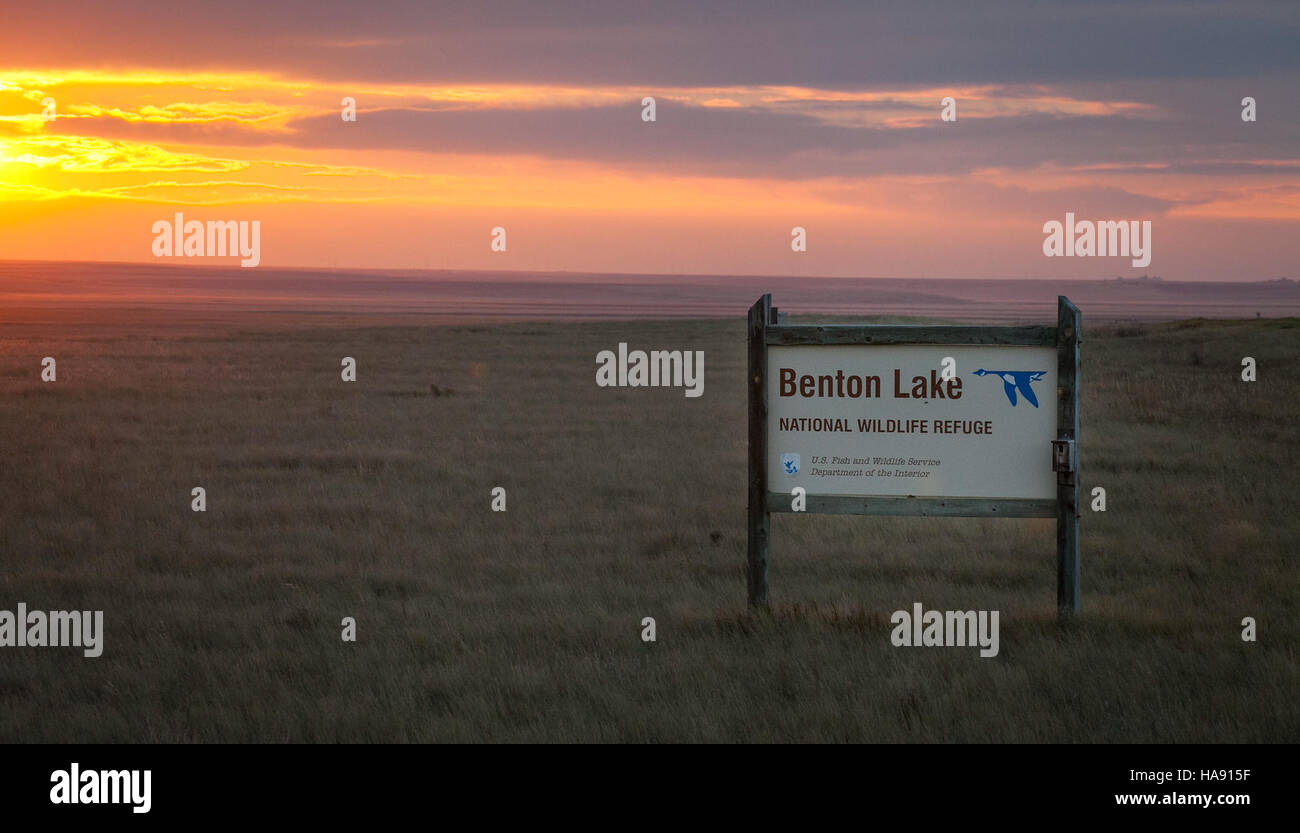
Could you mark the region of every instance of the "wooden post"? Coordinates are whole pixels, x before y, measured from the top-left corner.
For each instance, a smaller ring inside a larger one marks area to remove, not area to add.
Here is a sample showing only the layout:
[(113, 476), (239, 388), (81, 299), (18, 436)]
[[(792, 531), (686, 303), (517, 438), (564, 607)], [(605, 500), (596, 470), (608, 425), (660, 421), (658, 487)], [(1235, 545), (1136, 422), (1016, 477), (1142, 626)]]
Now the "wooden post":
[(748, 456), (749, 466), (748, 489), (748, 601), (751, 608), (765, 608), (768, 604), (768, 574), (769, 518), (767, 507), (767, 436), (766, 421), (767, 415), (766, 392), (767, 356), (766, 331), (773, 314), (770, 294), (764, 294), (748, 311)]
[(1069, 442), (1073, 447), (1068, 470), (1057, 471), (1057, 497), (1058, 615), (1063, 620), (1079, 615), (1080, 611), (1079, 493), (1080, 373), (1081, 312), (1064, 296), (1058, 296), (1058, 440)]

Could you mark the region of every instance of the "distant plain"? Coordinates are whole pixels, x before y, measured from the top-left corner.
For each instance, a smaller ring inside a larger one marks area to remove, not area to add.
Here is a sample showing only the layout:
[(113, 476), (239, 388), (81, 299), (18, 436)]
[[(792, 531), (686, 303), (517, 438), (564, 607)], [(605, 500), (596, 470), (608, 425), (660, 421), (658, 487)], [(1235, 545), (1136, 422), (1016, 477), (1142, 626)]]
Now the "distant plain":
[[(0, 332), (0, 605), (105, 610), (105, 654), (90, 660), (74, 649), (0, 648), (0, 741), (811, 741), (1294, 742), (1300, 739), (1300, 587), (1297, 488), (1300, 323), (1296, 319), (1090, 324), (1085, 305), (1082, 487), (1107, 489), (1108, 509), (1082, 517), (1083, 619), (1064, 629), (1055, 622), (1054, 521), (773, 516), (770, 615), (745, 611), (745, 339), (742, 319), (419, 324), (415, 317), (87, 308), (8, 308)], [(679, 389), (600, 389), (594, 384), (595, 354), (624, 340), (635, 347), (705, 351), (705, 396), (688, 400)], [(1001, 654), (982, 660), (975, 649), (893, 648), (889, 614), (919, 601), (929, 608), (1000, 610)], [(58, 382), (40, 382), (40, 358), (57, 356)], [(1258, 360), (1259, 382), (1240, 382), (1241, 358)], [(492, 487), (507, 488), (508, 512), (489, 511)], [(357, 358), (358, 382), (340, 381), (341, 357)], [(190, 511), (190, 489), (207, 488), (208, 512)], [(340, 641), (342, 617), (357, 618), (357, 643)], [(644, 616), (657, 618), (658, 642), (640, 641)], [(1244, 616), (1258, 619), (1258, 642), (1241, 641)]]

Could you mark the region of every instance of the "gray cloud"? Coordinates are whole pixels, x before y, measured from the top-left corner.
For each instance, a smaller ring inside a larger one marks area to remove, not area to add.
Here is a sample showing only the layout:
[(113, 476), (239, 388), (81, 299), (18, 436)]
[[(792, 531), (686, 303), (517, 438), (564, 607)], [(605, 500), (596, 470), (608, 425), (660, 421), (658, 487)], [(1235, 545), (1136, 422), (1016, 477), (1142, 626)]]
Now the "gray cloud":
[[(1020, 187), (979, 182), (965, 181), (943, 186), (951, 192), (952, 201), (975, 211), (981, 205), (996, 206), (999, 213), (1010, 212), (1040, 224), (1051, 219), (1061, 220), (1065, 212), (1072, 212), (1080, 219), (1150, 218), (1161, 215), (1180, 204), (1175, 201), (1120, 188), (1088, 186), (1035, 190)], [(821, 198), (847, 205), (859, 206), (870, 204), (880, 196), (868, 186), (850, 184), (842, 186), (818, 186), (814, 192)], [(896, 200), (900, 208), (908, 205), (908, 197), (904, 195)], [(931, 194), (921, 192), (919, 199), (928, 200)], [(920, 206), (930, 205), (923, 201)]]
[(530, 0), (494, 0), (469, 4), (378, 1), (359, 7), (350, 0), (272, 3), (242, 0), (219, 3), (74, 0), (54, 5), (20, 4), (6, 11), (5, 64), (30, 67), (83, 65), (86, 42), (94, 41), (96, 64), (195, 68), (245, 66), (314, 77), (380, 81), (485, 81), (679, 85), (772, 83), (826, 86), (1070, 81), (1145, 78), (1246, 78), (1300, 69), (1300, 6), (1292, 2), (1078, 2), (1055, 4), (1018, 0), (997, 3), (941, 2), (726, 2), (611, 0), (537, 3)]

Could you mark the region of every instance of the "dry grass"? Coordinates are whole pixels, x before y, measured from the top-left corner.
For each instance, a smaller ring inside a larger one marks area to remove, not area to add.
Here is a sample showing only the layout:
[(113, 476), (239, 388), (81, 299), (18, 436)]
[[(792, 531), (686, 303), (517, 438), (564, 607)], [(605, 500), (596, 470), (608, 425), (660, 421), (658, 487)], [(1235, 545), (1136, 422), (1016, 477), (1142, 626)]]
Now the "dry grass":
[[(755, 618), (744, 612), (745, 419), (743, 322), (661, 322), (455, 326), (281, 326), (263, 315), (240, 327), (136, 315), (129, 324), (32, 322), (0, 328), (0, 607), (105, 609), (106, 652), (93, 660), (72, 649), (0, 649), (0, 741), (1300, 741), (1297, 472), (1300, 329), (1294, 319), (1089, 328), (1084, 342), (1083, 485), (1107, 488), (1109, 511), (1083, 518), (1084, 621), (1064, 631), (1054, 624), (1054, 522), (773, 516), (772, 615)], [(889, 644), (888, 614), (919, 600), (927, 607), (1001, 610), (1001, 656), (985, 660), (969, 649), (896, 649)], [(701, 400), (670, 389), (597, 389), (594, 354), (622, 340), (643, 347), (705, 350), (707, 383)], [(59, 382), (42, 385), (37, 376), (41, 355), (58, 357)], [(1259, 383), (1237, 381), (1243, 354), (1259, 360)], [(209, 512), (189, 511), (191, 486), (208, 488)], [(360, 382), (340, 382), (339, 360), (356, 356)], [(488, 511), (494, 485), (509, 489), (509, 512)], [(639, 621), (656, 616), (660, 641), (642, 645)], [(359, 642), (340, 642), (341, 617), (357, 617)], [(1241, 642), (1239, 620), (1257, 617), (1260, 641)]]

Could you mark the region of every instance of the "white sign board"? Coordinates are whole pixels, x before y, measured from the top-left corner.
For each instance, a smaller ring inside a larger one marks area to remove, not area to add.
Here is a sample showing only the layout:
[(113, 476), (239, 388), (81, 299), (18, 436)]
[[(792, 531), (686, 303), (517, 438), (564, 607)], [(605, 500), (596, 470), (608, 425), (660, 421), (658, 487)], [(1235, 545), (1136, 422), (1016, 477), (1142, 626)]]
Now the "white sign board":
[[(805, 345), (767, 348), (767, 479), (769, 491), (788, 493), (799, 485), (810, 495), (955, 497), (1056, 499), (1057, 479), (1052, 466), (1051, 442), (1057, 437), (1057, 350), (1053, 347), (938, 345)], [(954, 359), (952, 379), (944, 379), (945, 356)]]

